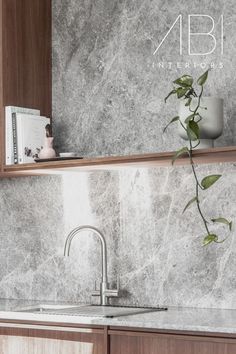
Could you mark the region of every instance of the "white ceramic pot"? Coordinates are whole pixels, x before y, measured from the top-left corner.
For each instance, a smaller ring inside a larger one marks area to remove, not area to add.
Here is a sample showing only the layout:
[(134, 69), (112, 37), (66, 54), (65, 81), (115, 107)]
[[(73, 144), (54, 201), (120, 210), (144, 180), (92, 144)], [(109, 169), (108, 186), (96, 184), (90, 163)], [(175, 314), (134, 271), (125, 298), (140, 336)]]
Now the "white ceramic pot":
[[(201, 100), (201, 106), (198, 111), (202, 118), (203, 119), (199, 122), (200, 134), (200, 144), (197, 149), (214, 147), (214, 140), (221, 136), (223, 131), (223, 99), (215, 97), (203, 97)], [(191, 113), (188, 107), (185, 106), (186, 100), (181, 100), (179, 107), (179, 116), (181, 121), (185, 126), (185, 120)], [(188, 139), (186, 132), (183, 128), (179, 122), (179, 136), (185, 140), (189, 140)], [(197, 107), (198, 99), (193, 97), (190, 108), (193, 110)]]

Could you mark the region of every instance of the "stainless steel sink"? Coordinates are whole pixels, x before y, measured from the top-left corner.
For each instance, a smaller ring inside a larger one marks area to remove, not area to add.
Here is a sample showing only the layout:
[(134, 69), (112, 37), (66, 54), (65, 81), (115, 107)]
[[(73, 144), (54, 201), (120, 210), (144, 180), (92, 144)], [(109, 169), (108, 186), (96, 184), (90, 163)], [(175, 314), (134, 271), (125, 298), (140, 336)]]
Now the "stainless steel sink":
[(64, 310), (71, 309), (75, 307), (78, 307), (78, 305), (59, 305), (41, 304), (37, 304), (37, 305), (20, 308), (17, 309), (16, 312), (20, 312), (39, 313), (49, 313), (52, 311)]
[(74, 308), (67, 309), (64, 309), (57, 311), (57, 314), (61, 314), (75, 316), (95, 317), (110, 318), (124, 316), (139, 314), (141, 314), (151, 312), (161, 311), (168, 310), (165, 308), (137, 308), (133, 307), (111, 306), (102, 306), (91, 305), (87, 306), (83, 306)]
[(41, 304), (43, 305), (34, 306), (17, 310), (17, 312), (38, 313), (42, 313), (52, 315), (80, 316), (87, 317), (111, 318), (123, 316), (134, 315), (167, 310), (167, 308), (142, 308), (132, 307), (112, 306), (90, 305), (83, 305), (79, 306), (77, 305), (73, 306), (53, 305), (47, 305)]

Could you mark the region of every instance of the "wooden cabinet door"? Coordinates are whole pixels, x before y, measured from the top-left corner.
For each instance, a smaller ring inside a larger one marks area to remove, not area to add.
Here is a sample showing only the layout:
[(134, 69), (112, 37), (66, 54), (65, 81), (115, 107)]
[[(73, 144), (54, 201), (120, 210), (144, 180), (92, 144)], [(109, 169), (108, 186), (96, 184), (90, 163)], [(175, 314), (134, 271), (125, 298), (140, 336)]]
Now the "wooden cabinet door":
[(110, 339), (110, 354), (236, 354), (236, 340), (232, 339), (216, 338), (192, 336), (159, 334), (131, 332), (130, 335), (127, 331), (124, 335), (120, 334), (111, 334)]
[(51, 30), (52, 32), (52, 7), (51, 0), (0, 0), (0, 177), (4, 177), (5, 151), (5, 106), (16, 106), (39, 109), (42, 115), (49, 117), (52, 115), (52, 61), (51, 57), (52, 39)]
[(0, 354), (106, 354), (104, 331), (101, 329), (73, 328), (72, 329), (66, 328), (57, 328), (49, 326), (41, 329), (23, 328), (15, 329), (17, 328), (4, 328), (0, 329)]

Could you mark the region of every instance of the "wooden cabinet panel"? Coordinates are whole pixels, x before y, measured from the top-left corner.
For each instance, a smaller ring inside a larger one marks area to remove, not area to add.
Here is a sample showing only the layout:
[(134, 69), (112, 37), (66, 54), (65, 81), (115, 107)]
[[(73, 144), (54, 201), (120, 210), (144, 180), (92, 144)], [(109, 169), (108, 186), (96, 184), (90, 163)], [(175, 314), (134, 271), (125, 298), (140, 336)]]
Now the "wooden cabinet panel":
[(0, 354), (236, 354), (236, 338), (228, 336), (223, 336), (219, 337), (202, 334), (181, 334), (175, 333), (171, 334), (166, 332), (160, 333), (127, 330), (109, 329), (106, 327), (93, 329), (81, 326), (77, 327), (54, 325), (20, 324), (5, 324), (9, 327), (0, 327)]
[(224, 339), (198, 337), (190, 336), (162, 335), (149, 334), (145, 335), (145, 334), (130, 335), (126, 334), (127, 335), (111, 335), (110, 340), (110, 354), (236, 354), (236, 341)]
[(33, 338), (29, 337), (5, 336), (0, 337), (0, 354), (5, 354), (56, 354), (104, 354), (102, 347), (99, 347), (99, 342), (85, 342), (73, 341), (58, 339)]
[(105, 344), (103, 331), (100, 333), (93, 333), (93, 330), (87, 330), (87, 332), (77, 332), (70, 332), (43, 330), (19, 329), (2, 329), (0, 332), (0, 354), (73, 354), (106, 354)]
[(42, 115), (51, 117), (52, 109), (52, 90), (51, 49), (52, 45), (51, 30), (51, 0), (0, 0), (0, 173), (3, 172), (3, 167), (5, 159), (5, 113), (4, 108), (8, 105), (35, 108), (40, 109)]
[(3, 39), (2, 43), (3, 95), (3, 105), (11, 105), (36, 108), (41, 109), (41, 114), (51, 117), (51, 104), (52, 106), (51, 92), (51, 0), (2, 0), (2, 29)]

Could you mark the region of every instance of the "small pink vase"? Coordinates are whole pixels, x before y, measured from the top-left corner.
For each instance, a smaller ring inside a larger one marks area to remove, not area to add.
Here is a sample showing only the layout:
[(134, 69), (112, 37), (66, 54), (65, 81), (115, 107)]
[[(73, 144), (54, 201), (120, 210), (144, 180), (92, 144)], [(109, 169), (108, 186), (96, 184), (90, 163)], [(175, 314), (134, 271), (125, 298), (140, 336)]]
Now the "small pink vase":
[(39, 154), (39, 158), (42, 159), (48, 159), (56, 157), (56, 153), (54, 149), (53, 148), (53, 142), (54, 138), (52, 137), (45, 137), (44, 145)]

